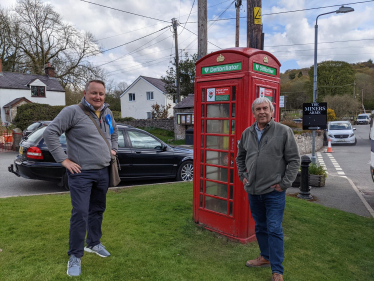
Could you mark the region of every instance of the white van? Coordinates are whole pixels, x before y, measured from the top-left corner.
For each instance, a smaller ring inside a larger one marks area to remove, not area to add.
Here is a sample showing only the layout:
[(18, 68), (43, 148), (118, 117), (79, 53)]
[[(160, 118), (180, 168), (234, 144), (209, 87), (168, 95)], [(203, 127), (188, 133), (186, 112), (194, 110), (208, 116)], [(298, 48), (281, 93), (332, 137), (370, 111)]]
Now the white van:
[(359, 114), (357, 120), (356, 119), (356, 124), (369, 124), (370, 122), (370, 116), (371, 115), (367, 114), (363, 113), (365, 114)]

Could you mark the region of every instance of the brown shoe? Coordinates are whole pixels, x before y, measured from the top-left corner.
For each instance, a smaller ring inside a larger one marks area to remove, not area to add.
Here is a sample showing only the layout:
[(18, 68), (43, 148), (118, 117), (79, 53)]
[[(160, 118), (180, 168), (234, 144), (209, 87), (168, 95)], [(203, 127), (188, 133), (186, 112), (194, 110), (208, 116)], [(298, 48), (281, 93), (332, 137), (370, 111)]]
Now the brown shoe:
[(259, 257), (253, 260), (249, 260), (246, 262), (246, 266), (249, 267), (270, 267), (270, 262), (264, 258), (260, 255)]
[(273, 273), (272, 276), (272, 281), (283, 281), (283, 276), (281, 274), (277, 273)]

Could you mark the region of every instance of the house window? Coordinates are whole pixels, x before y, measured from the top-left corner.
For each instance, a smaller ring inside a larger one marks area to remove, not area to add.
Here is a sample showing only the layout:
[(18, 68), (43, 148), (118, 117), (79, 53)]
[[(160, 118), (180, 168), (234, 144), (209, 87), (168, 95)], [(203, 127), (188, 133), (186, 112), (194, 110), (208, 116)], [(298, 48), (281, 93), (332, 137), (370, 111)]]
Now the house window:
[(147, 112), (147, 119), (152, 119), (152, 112)]
[(175, 95), (173, 95), (173, 103), (177, 103), (177, 96)]
[(135, 101), (135, 93), (129, 93), (129, 101)]
[(31, 97), (45, 97), (45, 86), (31, 86)]
[(147, 100), (153, 100), (154, 98), (153, 92), (146, 92)]

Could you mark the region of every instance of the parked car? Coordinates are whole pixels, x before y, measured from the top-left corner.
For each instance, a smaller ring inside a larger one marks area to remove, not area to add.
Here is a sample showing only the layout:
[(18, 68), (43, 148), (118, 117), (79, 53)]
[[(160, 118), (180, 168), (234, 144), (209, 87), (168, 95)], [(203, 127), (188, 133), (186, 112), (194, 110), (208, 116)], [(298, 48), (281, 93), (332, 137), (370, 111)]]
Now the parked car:
[(29, 135), (42, 127), (49, 126), (47, 125), (51, 123), (51, 121), (38, 121), (34, 122), (30, 125), (23, 131), (22, 136), (23, 139)]
[(356, 121), (356, 124), (369, 124), (370, 122), (370, 115), (368, 114), (359, 114)]
[(357, 142), (357, 140), (354, 133), (355, 128), (352, 128), (351, 122), (347, 121), (331, 121), (333, 122), (329, 122), (328, 127), (327, 135), (331, 140), (331, 144), (345, 143), (355, 145)]
[[(180, 181), (191, 181), (193, 178), (193, 150), (170, 146), (166, 144), (148, 132), (126, 125), (118, 124), (118, 142), (119, 148), (117, 153), (121, 168), (119, 172), (121, 180), (136, 180), (168, 178), (174, 178)], [(16, 158), (13, 164), (8, 167), (8, 171), (25, 178), (43, 180), (59, 183), (68, 189), (66, 169), (60, 163), (56, 163), (54, 159), (49, 151), (43, 138), (43, 133), (46, 127), (43, 127), (33, 133), (26, 139), (20, 143), (19, 153)], [(66, 138), (64, 133), (60, 137), (60, 142), (66, 153)]]

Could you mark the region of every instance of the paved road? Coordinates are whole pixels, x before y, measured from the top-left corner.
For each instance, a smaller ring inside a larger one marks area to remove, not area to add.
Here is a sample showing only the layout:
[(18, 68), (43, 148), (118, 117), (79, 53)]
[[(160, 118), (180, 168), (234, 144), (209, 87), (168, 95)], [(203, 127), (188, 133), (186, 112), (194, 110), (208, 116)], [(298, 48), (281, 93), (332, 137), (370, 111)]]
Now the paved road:
[[(31, 195), (60, 192), (65, 192), (65, 189), (52, 182), (25, 179), (8, 172), (8, 166), (12, 164), (18, 153), (10, 151), (12, 152), (4, 152), (0, 153), (0, 197), (18, 196)], [(131, 181), (121, 182), (119, 186), (123, 186), (142, 185), (148, 184), (165, 183), (173, 180), (168, 179), (166, 180), (158, 180), (136, 181)]]
[(342, 145), (332, 145), (333, 152), (329, 158), (327, 153), (322, 153), (323, 158), (329, 174), (336, 176), (345, 176), (351, 179), (364, 196), (367, 201), (374, 210), (374, 184), (371, 178), (370, 171), (370, 159), (371, 155), (370, 152), (369, 125), (354, 125), (357, 142), (356, 146)]

